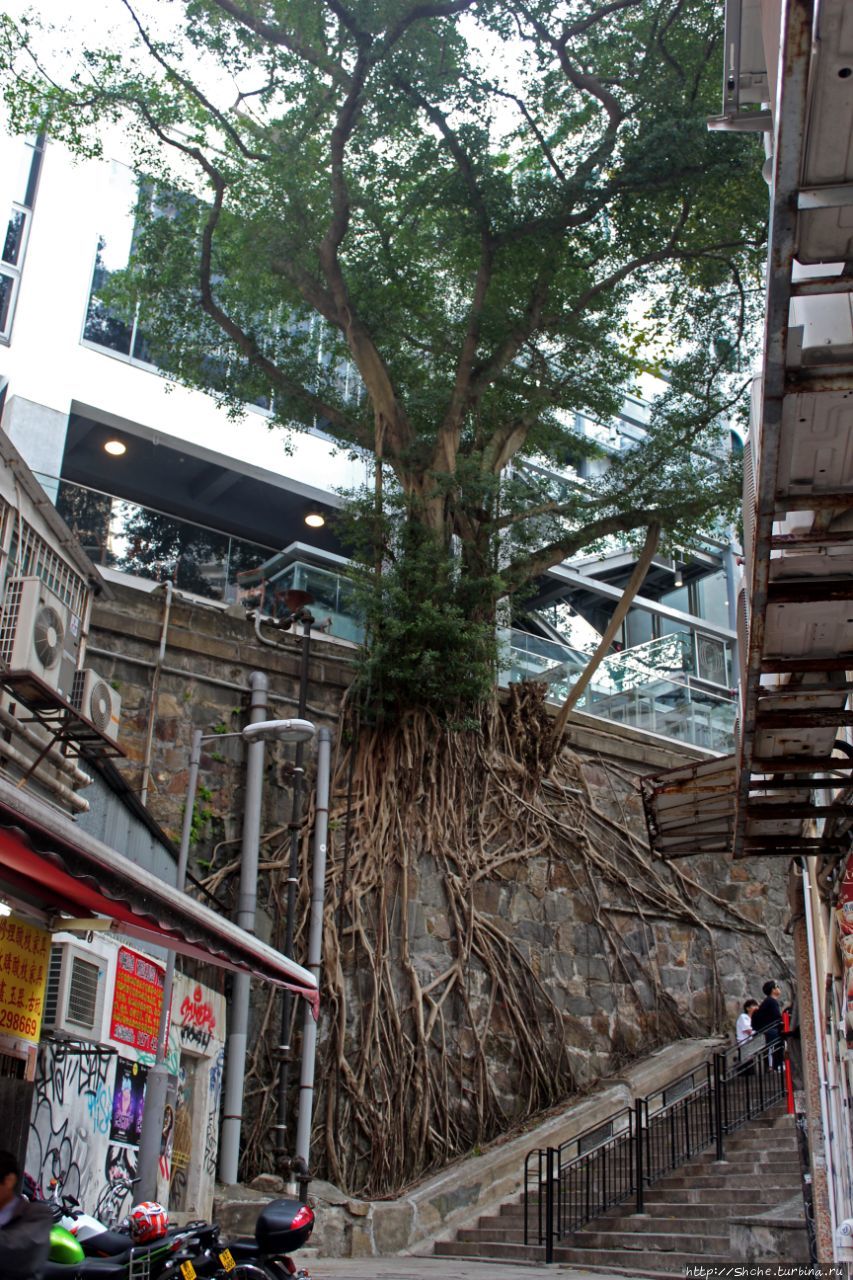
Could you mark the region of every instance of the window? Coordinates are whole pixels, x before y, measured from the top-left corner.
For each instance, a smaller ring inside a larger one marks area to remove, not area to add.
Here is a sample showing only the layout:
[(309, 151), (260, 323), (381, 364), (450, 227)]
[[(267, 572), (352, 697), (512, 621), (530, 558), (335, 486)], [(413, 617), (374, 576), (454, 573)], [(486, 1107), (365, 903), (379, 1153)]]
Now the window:
[(4, 235), (1, 228), (2, 244), (0, 251), (0, 341), (8, 343), (10, 338), (35, 199), (40, 174), (45, 142), (44, 134), (25, 143), (13, 187), (13, 199)]

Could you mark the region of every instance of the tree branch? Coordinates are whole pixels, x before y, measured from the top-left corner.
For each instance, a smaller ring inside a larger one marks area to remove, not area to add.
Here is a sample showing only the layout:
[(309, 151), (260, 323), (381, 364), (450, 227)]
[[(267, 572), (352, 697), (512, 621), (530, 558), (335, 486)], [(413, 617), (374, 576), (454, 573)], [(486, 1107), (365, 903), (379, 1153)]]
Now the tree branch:
[(659, 523), (653, 523), (648, 526), (645, 542), (630, 579), (618, 602), (599, 644), (582, 672), (570, 690), (555, 720), (551, 738), (551, 752), (555, 753), (561, 741), (569, 715), (587, 687), (609, 648), (643, 583), (659, 543), (661, 528)]
[(324, 53), (313, 48), (297, 36), (281, 27), (266, 22), (233, 0), (211, 0), (217, 7), (245, 27), (274, 45), (285, 48), (296, 56), (304, 59), (312, 66), (328, 75), (340, 84), (346, 86), (349, 82), (349, 77), (345, 69)]
[(140, 21), (129, 0), (121, 0), (131, 17), (150, 55), (174, 81), (207, 110), (222, 128), (244, 158), (257, 161), (268, 161), (270, 156), (255, 152), (246, 147), (238, 131), (223, 114), (189, 78), (183, 75), (170, 65), (158, 50)]

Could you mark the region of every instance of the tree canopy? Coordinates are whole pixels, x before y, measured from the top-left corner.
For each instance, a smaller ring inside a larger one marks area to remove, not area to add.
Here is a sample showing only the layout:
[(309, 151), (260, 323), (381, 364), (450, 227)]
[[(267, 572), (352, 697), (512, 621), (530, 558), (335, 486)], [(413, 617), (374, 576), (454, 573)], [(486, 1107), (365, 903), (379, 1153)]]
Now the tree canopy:
[[(359, 520), (367, 562), (377, 565), (370, 638), (391, 701), (440, 697), (452, 666), (464, 702), (482, 693), (496, 600), (524, 589), (549, 567), (613, 535), (641, 537), (652, 524), (680, 546), (734, 504), (736, 467), (721, 444), (721, 413), (736, 403), (763, 253), (766, 196), (752, 139), (708, 133), (705, 118), (717, 107), (722, 59), (722, 25), (716, 0), (179, 0), (162, 30), (164, 6), (115, 0), (133, 32), (127, 47), (86, 48), (70, 69), (49, 60), (50, 34), (34, 20), (3, 20), (1, 57), (7, 103), (16, 129), (42, 127), (80, 153), (98, 154), (105, 124), (118, 121), (132, 139), (142, 183), (132, 264), (120, 286), (128, 305), (140, 306), (151, 349), (175, 378), (216, 391), (232, 408), (269, 396), (275, 420), (287, 428), (320, 426), (343, 445), (376, 453), (378, 482)], [(578, 428), (576, 414), (607, 422), (644, 367), (665, 366), (667, 383), (644, 439), (579, 480), (578, 467), (602, 449)], [(429, 693), (423, 683), (424, 662), (434, 670)]]

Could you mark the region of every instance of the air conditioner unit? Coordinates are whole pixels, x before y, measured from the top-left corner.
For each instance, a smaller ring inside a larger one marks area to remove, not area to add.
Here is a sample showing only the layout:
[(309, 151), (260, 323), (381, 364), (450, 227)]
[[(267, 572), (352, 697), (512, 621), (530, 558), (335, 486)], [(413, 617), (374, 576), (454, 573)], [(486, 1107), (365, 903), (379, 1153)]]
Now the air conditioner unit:
[(0, 622), (0, 660), (6, 669), (28, 671), (38, 676), (69, 701), (72, 695), (74, 677), (78, 662), (81, 633), (81, 621), (42, 580), (36, 577), (11, 578), (7, 583)]
[(77, 1040), (98, 1041), (102, 1040), (104, 1008), (108, 965), (107, 960), (71, 943), (59, 943), (52, 946), (44, 1005), (43, 1028), (61, 1036)]
[(114, 741), (118, 738), (121, 703), (120, 695), (95, 671), (90, 668), (85, 668), (76, 672), (71, 701), (76, 710), (102, 733)]
[(725, 642), (717, 638), (704, 635), (697, 635), (697, 647), (696, 652), (698, 677), (705, 682), (727, 687), (729, 682), (726, 647)]

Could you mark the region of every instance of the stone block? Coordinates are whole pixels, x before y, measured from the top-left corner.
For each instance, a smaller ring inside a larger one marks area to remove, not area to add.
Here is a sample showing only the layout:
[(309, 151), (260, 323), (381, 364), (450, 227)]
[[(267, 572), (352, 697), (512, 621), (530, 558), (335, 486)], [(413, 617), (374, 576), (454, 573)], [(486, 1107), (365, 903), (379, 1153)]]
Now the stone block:
[(409, 1246), (415, 1221), (414, 1207), (410, 1201), (398, 1201), (396, 1202), (379, 1202), (374, 1204), (372, 1217), (373, 1241), (375, 1252), (380, 1255), (388, 1255), (397, 1254)]
[(250, 1189), (272, 1195), (280, 1195), (284, 1193), (286, 1184), (284, 1179), (278, 1175), (267, 1173), (263, 1173), (258, 1175), (248, 1184)]

